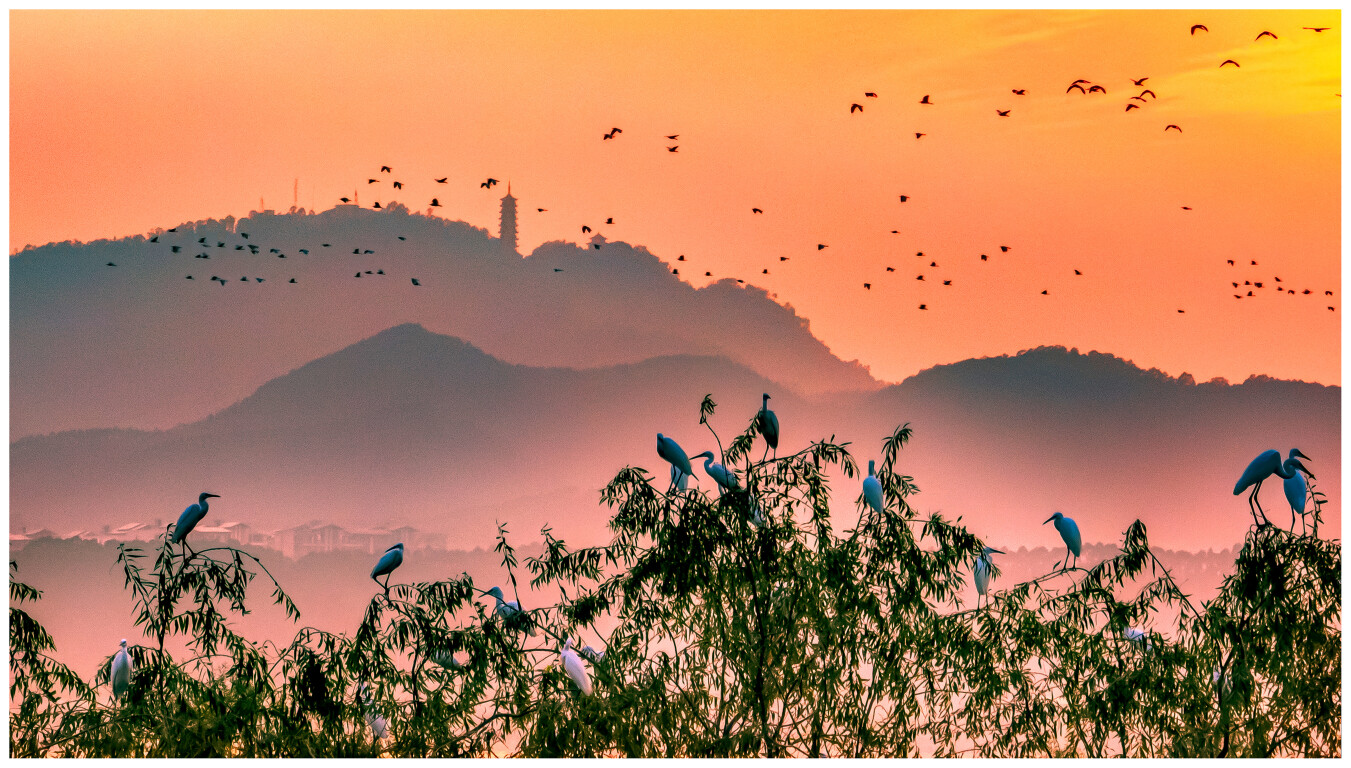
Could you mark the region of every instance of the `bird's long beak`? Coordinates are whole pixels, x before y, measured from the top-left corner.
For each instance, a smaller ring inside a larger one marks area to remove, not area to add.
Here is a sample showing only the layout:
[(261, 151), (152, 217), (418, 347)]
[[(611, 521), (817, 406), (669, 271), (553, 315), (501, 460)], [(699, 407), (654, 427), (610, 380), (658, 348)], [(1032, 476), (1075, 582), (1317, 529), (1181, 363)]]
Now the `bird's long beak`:
[(1292, 455), (1302, 458), (1306, 460), (1312, 460), (1312, 459), (1297, 449), (1292, 449)]
[(220, 496), (216, 494), (208, 493), (204, 494), (205, 497), (214, 498), (219, 498)]
[(1055, 519), (1053, 515), (1052, 517), (1048, 518), (1043, 524), (1049, 523), (1050, 522)]
[(991, 552), (994, 553), (1004, 554), (1005, 552), (1000, 550), (994, 549), (992, 547)]

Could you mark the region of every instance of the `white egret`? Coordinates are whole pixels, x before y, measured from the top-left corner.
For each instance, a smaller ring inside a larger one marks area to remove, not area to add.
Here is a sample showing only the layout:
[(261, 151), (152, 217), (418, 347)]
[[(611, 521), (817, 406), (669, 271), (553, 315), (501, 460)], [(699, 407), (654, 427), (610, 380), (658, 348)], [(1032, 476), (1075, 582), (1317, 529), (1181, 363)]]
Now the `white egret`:
[(582, 661), (574, 650), (572, 640), (568, 639), (560, 650), (560, 654), (564, 670), (584, 696), (592, 693), (592, 685)]
[(657, 454), (685, 475), (692, 475), (693, 471), (687, 454), (673, 439), (665, 437), (662, 433), (657, 433)]
[(120, 643), (120, 649), (115, 655), (111, 664), (109, 677), (114, 699), (119, 699), (128, 690), (133, 666), (132, 660), (127, 651), (127, 639), (122, 639)]
[(673, 464), (670, 471), (671, 481), (671, 487), (677, 490), (682, 491), (687, 490), (689, 481), (692, 476), (683, 472), (683, 471)]
[(757, 427), (764, 437), (769, 449), (774, 450), (776, 455), (779, 436), (779, 425), (777, 417), (773, 411), (768, 408), (767, 403), (771, 396), (765, 392), (762, 396), (762, 406), (757, 416)]
[[(520, 607), (517, 601), (505, 601), (501, 588), (496, 586), (484, 593), (495, 597), (496, 601), (495, 611), (508, 626), (514, 625), (523, 620), (528, 621), (528, 617)], [(526, 633), (532, 637), (536, 635), (535, 627), (527, 622), (525, 629)]]
[(1262, 522), (1270, 524), (1256, 497), (1264, 480), (1274, 474), (1285, 480), (1290, 479), (1300, 470), (1313, 477), (1298, 459), (1312, 460), (1297, 449), (1291, 449), (1288, 458), (1282, 463), (1279, 451), (1272, 449), (1260, 453), (1245, 469), (1235, 486), (1233, 494), (1237, 496), (1250, 486), (1253, 486), (1249, 498), (1250, 509), (1256, 524), (1258, 512), (1262, 512)]
[(1152, 644), (1148, 638), (1148, 633), (1143, 629), (1136, 627), (1127, 627), (1124, 632), (1125, 637), (1129, 640), (1139, 645), (1147, 650), (1151, 648)]
[(739, 486), (735, 473), (728, 471), (722, 464), (714, 462), (715, 455), (710, 451), (706, 451), (692, 458), (705, 458), (704, 465), (705, 471), (717, 484), (724, 491), (738, 490)]
[[(389, 577), (395, 569), (403, 563), (404, 543), (397, 543), (386, 551), (379, 560), (371, 573), (371, 578), (383, 587), (386, 595), (388, 597), (389, 585)], [(386, 576), (385, 581), (382, 585), (377, 576)]]
[(439, 650), (429, 653), (428, 658), (442, 667), (448, 669), (459, 669), (462, 665), (454, 656), (451, 652), (443, 650)]
[(360, 694), (363, 704), (365, 720), (370, 728), (377, 743), (383, 740), (387, 733), (387, 720), (380, 714), (370, 696), (367, 684), (363, 681), (360, 686)]
[(594, 664), (599, 662), (605, 657), (605, 651), (598, 652), (591, 648), (591, 646), (587, 645), (582, 648), (579, 653), (582, 656)]
[(974, 582), (980, 597), (988, 597), (988, 586), (991, 576), (992, 565), (989, 555), (993, 553), (1005, 553), (991, 547), (985, 546), (975, 562), (973, 569)]
[(1307, 503), (1307, 482), (1303, 473), (1297, 470), (1288, 478), (1284, 479), (1284, 492), (1292, 510), (1292, 523), (1291, 530), (1293, 534), (1294, 517), (1297, 512), (1303, 524)]
[(204, 492), (199, 495), (198, 502), (187, 507), (178, 519), (174, 532), (171, 538), (171, 542), (176, 543), (183, 542), (186, 537), (201, 520), (206, 516), (208, 509), (207, 498), (220, 497), (216, 494)]
[(871, 506), (876, 513), (881, 514), (883, 510), (883, 495), (882, 488), (874, 473), (875, 467), (875, 460), (869, 460), (868, 476), (863, 480), (863, 494), (869, 506)]
[(1074, 555), (1074, 561), (1077, 566), (1077, 558), (1081, 552), (1081, 539), (1078, 527), (1074, 520), (1065, 516), (1060, 512), (1056, 512), (1052, 517), (1047, 519), (1043, 524), (1054, 522), (1054, 527), (1060, 534), (1070, 554)]

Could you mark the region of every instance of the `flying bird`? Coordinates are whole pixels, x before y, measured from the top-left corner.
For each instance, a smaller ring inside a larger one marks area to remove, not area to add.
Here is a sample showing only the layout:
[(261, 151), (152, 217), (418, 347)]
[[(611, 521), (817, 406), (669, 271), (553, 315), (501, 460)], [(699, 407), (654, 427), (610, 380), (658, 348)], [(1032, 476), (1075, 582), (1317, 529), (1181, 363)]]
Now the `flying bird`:
[(1086, 94), (1087, 92), (1080, 84), (1074, 83), (1067, 88), (1066, 93), (1068, 93), (1072, 90), (1077, 89), (1082, 93)]
[(818, 242), (817, 247), (818, 251), (828, 247), (828, 245), (824, 244), (819, 244)]
[(863, 285), (866, 290), (870, 290), (871, 286), (871, 284), (865, 282)]
[(668, 135), (665, 137), (669, 140), (678, 140), (679, 136), (679, 134), (674, 134), (676, 135)]
[(402, 184), (402, 183), (398, 181), (394, 181), (392, 186), (396, 189), (401, 189), (403, 185)]
[(755, 214), (763, 214), (763, 210), (758, 208), (754, 207), (752, 209), (752, 213)]
[(1314, 31), (1320, 33), (1329, 29), (1328, 27), (1303, 27), (1302, 29)]
[(614, 218), (611, 217), (607, 218), (605, 223), (608, 224), (613, 224), (613, 219)]
[(876, 93), (874, 92), (865, 92), (865, 97), (870, 98), (878, 98)]
[(583, 225), (581, 228), (582, 233), (588, 233), (592, 232), (591, 228), (587, 225)]
[(1049, 295), (1048, 292), (1048, 290), (1043, 290), (1041, 293), (1041, 295)]
[(909, 197), (908, 195), (899, 195), (899, 201), (903, 203), (908, 201)]
[(1125, 110), (1127, 112), (1128, 112), (1132, 109), (1138, 109), (1140, 105), (1132, 104), (1127, 104)]
[(921, 138), (926, 135), (925, 133), (915, 132), (915, 137), (917, 140)]
[(922, 304), (917, 307), (921, 310), (927, 310), (927, 306), (926, 304)]
[(421, 285), (420, 281), (416, 278), (411, 278), (411, 282), (413, 286), (421, 286)]
[(388, 173), (392, 172), (390, 167), (388, 166), (382, 165), (380, 169), (381, 172), (385, 172)]
[(368, 184), (373, 183), (378, 183), (378, 180), (376, 179), (368, 179)]
[(1164, 131), (1172, 129), (1179, 131), (1177, 132), (1182, 132), (1181, 128), (1175, 124), (1170, 124), (1165, 127)]
[(349, 203), (350, 199), (345, 197), (341, 197), (339, 202), (345, 203)]
[(1271, 37), (1273, 39), (1278, 39), (1276, 34), (1268, 30), (1267, 30), (1260, 33), (1255, 39), (1255, 41), (1267, 36)]
[(1009, 116), (1010, 110), (1000, 110), (996, 109), (998, 116), (1005, 117)]
[(1093, 85), (1088, 89), (1088, 93), (1099, 92), (1103, 93), (1107, 93), (1107, 91), (1103, 86), (1097, 85)]
[(1003, 245), (1000, 246), (1001, 252), (1007, 252), (1009, 251), (1011, 247)]
[(1143, 86), (1144, 82), (1151, 78), (1147, 77), (1137, 79), (1131, 79), (1133, 84), (1138, 87)]
[(1076, 276), (1081, 276), (1082, 272), (1078, 269), (1074, 269), (1074, 272)]
[(1190, 32), (1193, 37), (1198, 30), (1209, 32), (1208, 28), (1202, 24), (1196, 24), (1191, 27)]
[(491, 188), (491, 186), (496, 184), (499, 181), (490, 177), (485, 182), (481, 183), (481, 188)]
[(377, 201), (378, 202), (375, 202), (373, 206), (376, 210), (381, 208), (381, 204)]
[(444, 177), (439, 179), (435, 179), (433, 180), (437, 183), (443, 183), (441, 184), (447, 183), (448, 179), (448, 177)]
[(1221, 63), (1220, 68), (1228, 64), (1233, 64), (1236, 68), (1241, 66), (1235, 61), (1231, 59), (1227, 59)]
[(669, 153), (678, 153), (678, 145), (674, 146), (671, 146), (666, 148)]
[[(389, 578), (393, 571), (403, 563), (404, 543), (398, 543), (385, 551), (371, 572), (371, 578), (383, 587), (387, 597), (389, 590)], [(385, 581), (382, 585), (377, 576), (386, 576)]]
[(1157, 95), (1150, 89), (1145, 89), (1138, 95), (1143, 101), (1143, 96), (1147, 94), (1151, 97), (1157, 99)]
[(537, 208), (537, 212), (547, 212), (547, 209), (543, 208)]
[(856, 111), (863, 111), (863, 106), (857, 103), (852, 103), (850, 109), (851, 114)]
[(1026, 89), (1012, 89), (1012, 93), (1016, 95), (1026, 95)]
[(441, 204), (440, 204), (438, 199), (434, 197), (430, 204), (431, 207), (441, 207)]
[(930, 96), (926, 94), (920, 101), (919, 104), (931, 105)]

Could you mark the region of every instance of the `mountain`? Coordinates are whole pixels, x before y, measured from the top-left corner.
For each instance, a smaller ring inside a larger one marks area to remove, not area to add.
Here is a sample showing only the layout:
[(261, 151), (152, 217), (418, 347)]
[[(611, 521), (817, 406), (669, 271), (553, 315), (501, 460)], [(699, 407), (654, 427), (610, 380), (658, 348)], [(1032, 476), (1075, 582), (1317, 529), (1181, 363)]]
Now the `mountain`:
[(143, 236), (87, 243), (58, 243), (24, 251), (11, 258), (11, 437), (107, 426), (159, 430), (200, 419), (238, 401), (272, 378), (390, 327), (409, 322), (468, 340), (501, 360), (536, 366), (599, 367), (680, 354), (727, 357), (790, 389), (811, 395), (835, 390), (870, 391), (880, 386), (857, 361), (844, 363), (812, 334), (807, 321), (757, 288), (728, 279), (697, 289), (671, 273), (671, 267), (646, 249), (620, 242), (546, 243), (522, 259), (483, 229), (392, 206), (379, 211), (343, 206), (320, 213), (252, 213), (248, 218), (199, 221)]
[[(865, 465), (896, 426), (909, 422), (916, 432), (897, 463), (922, 489), (910, 502), (922, 512), (943, 511), (1010, 545), (1054, 545), (1055, 532), (1041, 522), (1057, 509), (1077, 519), (1086, 542), (1114, 542), (1134, 518), (1144, 519), (1156, 541), (1177, 548), (1225, 547), (1241, 540), (1248, 516), (1246, 500), (1232, 496), (1232, 483), (1262, 449), (1298, 447), (1310, 456), (1320, 490), (1339, 503), (1340, 391), (1336, 387), (1255, 378), (1241, 384), (1195, 383), (1144, 370), (1113, 356), (1054, 347), (936, 367), (881, 391), (802, 398), (725, 357), (679, 355), (587, 370), (510, 365), (464, 341), (404, 323), (302, 366), (206, 419), (162, 431), (90, 430), (21, 439), (11, 445), (11, 526), (69, 530), (159, 518), (168, 523), (204, 489), (223, 496), (212, 504), (212, 520), (240, 520), (267, 531), (317, 518), (349, 526), (401, 524), (448, 532), (452, 548), (489, 544), (500, 520), (518, 535), (532, 536), (547, 522), (563, 537), (601, 541), (610, 512), (599, 505), (599, 490), (625, 465), (641, 466), (663, 478), (668, 468), (654, 453), (657, 431), (673, 437), (692, 454), (718, 446), (698, 421), (699, 402), (709, 392), (720, 406), (710, 422), (725, 442), (748, 424), (766, 391), (782, 425), (781, 454), (834, 434)], [(835, 478), (836, 503), (846, 510), (856, 504), (858, 479)], [(1274, 522), (1285, 520), (1279, 484), (1268, 483), (1262, 494)], [(1323, 532), (1340, 535), (1339, 507), (1333, 505)]]

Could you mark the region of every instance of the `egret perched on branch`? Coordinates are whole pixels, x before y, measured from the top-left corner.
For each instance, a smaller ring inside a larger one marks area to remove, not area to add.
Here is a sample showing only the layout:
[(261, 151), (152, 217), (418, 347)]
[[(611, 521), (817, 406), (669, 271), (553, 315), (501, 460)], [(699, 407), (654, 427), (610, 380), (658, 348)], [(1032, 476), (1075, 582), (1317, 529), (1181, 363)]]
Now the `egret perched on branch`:
[(528, 623), (529, 618), (520, 607), (517, 601), (505, 601), (500, 587), (495, 586), (489, 590), (485, 594), (495, 597), (496, 601), (495, 611), (508, 626), (515, 625), (522, 621), (526, 621), (525, 630), (528, 635), (532, 637), (536, 635), (535, 627)]
[(599, 662), (605, 657), (605, 651), (597, 652), (588, 645), (580, 649), (580, 655), (594, 664)]
[(428, 658), (444, 668), (451, 669), (460, 668), (462, 665), (454, 656), (451, 652), (444, 650), (430, 652)]
[[(398, 543), (387, 550), (379, 560), (371, 573), (371, 578), (383, 587), (386, 595), (388, 597), (389, 585), (389, 575), (403, 563), (404, 543)], [(385, 581), (382, 585), (377, 576), (386, 575)]]
[(1256, 524), (1258, 512), (1261, 512), (1263, 522), (1269, 524), (1257, 498), (1262, 482), (1274, 473), (1284, 480), (1290, 480), (1301, 470), (1313, 477), (1298, 459), (1312, 460), (1297, 449), (1292, 448), (1287, 459), (1282, 462), (1278, 451), (1273, 449), (1262, 452), (1245, 469), (1234, 488), (1234, 495), (1239, 495), (1251, 485), (1253, 489), (1249, 497), (1250, 510)]
[(706, 472), (717, 484), (723, 490), (728, 491), (740, 489), (735, 473), (728, 471), (722, 464), (714, 462), (715, 455), (710, 451), (706, 451), (692, 458), (705, 458), (704, 465)]
[(688, 457), (684, 450), (672, 439), (666, 437), (661, 433), (657, 433), (657, 454), (685, 475), (692, 475), (693, 471)]
[(1152, 644), (1148, 638), (1148, 633), (1143, 629), (1136, 627), (1129, 627), (1125, 629), (1124, 634), (1127, 639), (1136, 643), (1147, 650), (1151, 648)]
[(364, 717), (372, 731), (374, 737), (377, 742), (383, 741), (387, 733), (387, 721), (378, 711), (370, 697), (367, 683), (361, 682), (360, 693), (364, 710)]
[(120, 649), (115, 655), (111, 664), (109, 677), (114, 699), (119, 699), (128, 690), (133, 665), (131, 658), (127, 651), (127, 639), (122, 639), (120, 643)]
[(777, 446), (779, 438), (779, 425), (777, 417), (773, 411), (768, 408), (767, 403), (771, 396), (765, 392), (762, 396), (762, 406), (757, 416), (757, 427), (764, 437), (767, 444), (767, 449), (775, 450), (775, 457), (777, 454)]
[(204, 492), (199, 495), (198, 502), (187, 507), (180, 516), (175, 527), (171, 542), (176, 543), (184, 542), (185, 538), (206, 515), (208, 510), (207, 498), (220, 497), (216, 494)]
[(1299, 514), (1302, 524), (1305, 516), (1307, 497), (1307, 481), (1301, 472), (1295, 471), (1291, 477), (1284, 480), (1284, 492), (1292, 510), (1292, 523), (1291, 530), (1293, 534), (1294, 519), (1295, 513)]
[(980, 597), (987, 597), (988, 586), (991, 576), (992, 563), (989, 557), (991, 553), (1003, 554), (1003, 552), (988, 546), (985, 546), (975, 562), (973, 569), (974, 582)]
[(676, 490), (683, 491), (687, 490), (689, 481), (692, 476), (685, 473), (673, 464), (670, 471), (671, 479), (671, 487)]
[(572, 639), (567, 639), (560, 652), (564, 670), (584, 696), (592, 693), (592, 685), (585, 668), (577, 653), (573, 649)]
[(874, 473), (875, 467), (875, 460), (869, 460), (868, 471), (868, 475), (863, 482), (863, 494), (869, 506), (871, 506), (876, 513), (881, 514), (883, 510), (883, 495), (882, 488)]
[(1077, 566), (1077, 558), (1081, 552), (1081, 539), (1078, 527), (1074, 520), (1065, 516), (1060, 512), (1056, 512), (1052, 517), (1047, 519), (1043, 524), (1054, 522), (1054, 527), (1060, 534), (1067, 547), (1069, 554), (1073, 554), (1075, 563)]

